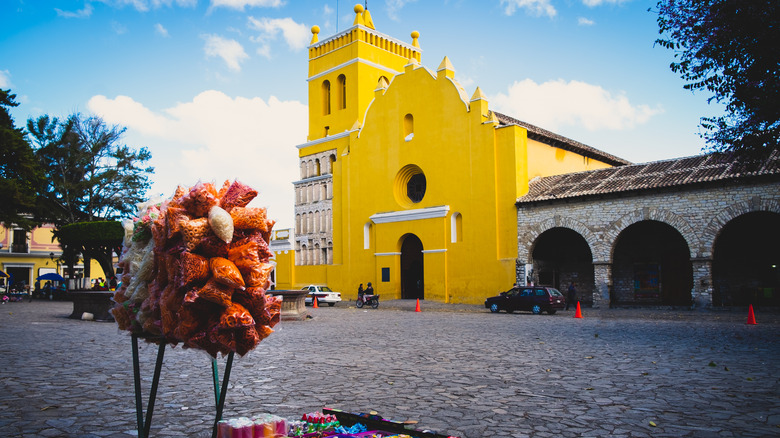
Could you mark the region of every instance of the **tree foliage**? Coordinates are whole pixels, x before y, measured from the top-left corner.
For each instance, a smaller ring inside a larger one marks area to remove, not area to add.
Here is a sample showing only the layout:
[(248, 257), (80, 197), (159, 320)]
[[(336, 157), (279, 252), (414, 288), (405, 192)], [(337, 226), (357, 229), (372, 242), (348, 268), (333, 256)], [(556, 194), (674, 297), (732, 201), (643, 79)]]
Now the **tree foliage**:
[(778, 22), (780, 3), (776, 0), (660, 0), (657, 4), (659, 33), (664, 36), (655, 42), (674, 52), (675, 61), (669, 67), (687, 83), (683, 87), (692, 91), (704, 90), (713, 94), (707, 100), (725, 104), (726, 114), (719, 117), (703, 117), (700, 124), (704, 129), (702, 136), (712, 151), (747, 153), (751, 155), (765, 156), (778, 148), (780, 141), (780, 42), (780, 27)]
[(32, 148), (26, 140), (23, 130), (16, 127), (8, 109), (19, 105), (15, 100), (16, 96), (9, 91), (0, 89), (0, 222), (8, 226), (12, 224), (29, 230), (37, 224), (34, 217), (36, 198), (42, 179)]
[(154, 171), (145, 164), (152, 156), (146, 148), (135, 150), (119, 142), (126, 129), (108, 125), (100, 118), (75, 114), (63, 121), (46, 115), (28, 120), (27, 127), (36, 150), (36, 155), (46, 176), (46, 189), (43, 193), (43, 204), (50, 220), (57, 225), (102, 219), (115, 219), (133, 212), (136, 204), (143, 201), (150, 184), (148, 175)]
[(95, 222), (83, 222), (66, 225), (57, 228), (54, 232), (54, 236), (60, 243), (65, 253), (72, 254), (80, 253), (86, 257), (97, 260), (106, 276), (110, 278), (114, 275), (113, 260), (113, 254), (121, 255), (124, 236), (124, 229), (118, 221), (97, 221)]

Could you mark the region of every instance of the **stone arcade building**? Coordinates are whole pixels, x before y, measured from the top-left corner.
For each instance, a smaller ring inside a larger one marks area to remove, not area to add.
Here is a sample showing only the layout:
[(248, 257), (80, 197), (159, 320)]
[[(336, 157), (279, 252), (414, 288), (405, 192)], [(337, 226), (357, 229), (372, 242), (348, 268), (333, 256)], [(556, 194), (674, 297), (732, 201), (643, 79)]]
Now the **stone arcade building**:
[(578, 297), (585, 305), (601, 306), (614, 305), (715, 306), (780, 305), (780, 165), (780, 154), (776, 150), (769, 159), (758, 163), (746, 164), (715, 154), (538, 178), (530, 182), (529, 192), (518, 200), (518, 279), (552, 285), (565, 291), (570, 282), (577, 283)]

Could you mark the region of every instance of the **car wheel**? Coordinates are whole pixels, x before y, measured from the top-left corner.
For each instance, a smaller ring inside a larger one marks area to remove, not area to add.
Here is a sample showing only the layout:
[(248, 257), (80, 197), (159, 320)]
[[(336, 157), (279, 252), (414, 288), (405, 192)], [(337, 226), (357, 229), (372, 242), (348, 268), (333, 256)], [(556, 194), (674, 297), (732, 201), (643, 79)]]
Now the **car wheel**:
[(379, 301), (377, 299), (373, 299), (371, 303), (371, 307), (374, 309), (378, 308), (379, 304)]
[(538, 315), (539, 313), (540, 315), (542, 311), (541, 306), (537, 305), (533, 305), (532, 309), (532, 313)]
[(356, 302), (356, 307), (358, 308), (362, 308), (364, 304), (362, 300), (358, 299)]
[(332, 307), (335, 306), (335, 302), (332, 302), (328, 303), (328, 306)]
[(546, 312), (551, 315), (555, 314), (557, 310), (555, 309), (550, 309)]
[(490, 305), (490, 311), (493, 313), (498, 313), (500, 309), (499, 308), (498, 304), (494, 303)]

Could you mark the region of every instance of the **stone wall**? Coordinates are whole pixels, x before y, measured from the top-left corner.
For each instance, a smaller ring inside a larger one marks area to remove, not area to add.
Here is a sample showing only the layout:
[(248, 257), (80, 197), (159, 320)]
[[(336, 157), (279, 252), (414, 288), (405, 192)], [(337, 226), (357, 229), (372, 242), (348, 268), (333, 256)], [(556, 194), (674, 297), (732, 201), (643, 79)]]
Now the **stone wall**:
[(647, 220), (662, 222), (674, 228), (687, 241), (694, 276), (691, 294), (695, 305), (706, 307), (712, 305), (712, 261), (713, 247), (718, 234), (728, 222), (746, 213), (762, 211), (780, 213), (780, 181), (754, 182), (719, 183), (706, 186), (683, 186), (676, 189), (656, 189), (630, 194), (609, 194), (598, 197), (523, 204), (518, 207), (518, 249), (517, 272), (519, 281), (526, 273), (526, 264), (532, 263), (531, 256), (535, 242), (544, 231), (559, 227), (568, 228), (577, 232), (586, 240), (593, 256), (594, 273), (593, 296), (593, 306), (608, 305), (613, 288), (621, 286), (612, 284), (612, 254), (619, 234), (632, 224)]

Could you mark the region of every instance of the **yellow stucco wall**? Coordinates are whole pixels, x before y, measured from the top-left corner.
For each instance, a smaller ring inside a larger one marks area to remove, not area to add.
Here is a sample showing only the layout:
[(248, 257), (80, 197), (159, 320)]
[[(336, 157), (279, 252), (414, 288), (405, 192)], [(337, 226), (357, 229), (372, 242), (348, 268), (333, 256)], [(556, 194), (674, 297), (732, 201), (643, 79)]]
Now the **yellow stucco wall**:
[[(290, 254), (277, 254), (277, 288), (298, 288), (310, 283), (325, 284), (342, 293), (345, 300), (355, 299), (358, 284), (370, 282), (384, 299), (402, 298), (403, 241), (413, 235), (420, 239), (423, 251), (424, 299), (456, 303), (482, 303), (485, 299), (511, 287), (514, 281), (517, 252), (517, 214), (515, 200), (527, 192), (530, 178), (609, 166), (585, 156), (529, 139), (526, 129), (516, 125), (500, 126), (479, 88), (470, 96), (454, 79), (454, 70), (446, 57), (435, 72), (419, 65), (419, 51), (403, 52), (410, 47), (418, 48), (416, 32), (409, 47), (401, 43), (392, 50), (359, 39), (379, 35), (376, 31), (365, 32), (360, 26), (343, 32), (336, 41), (326, 40), (310, 47), (309, 95), (310, 101), (309, 142), (298, 149), (300, 158), (327, 150), (336, 150), (337, 160), (333, 167), (333, 265), (296, 266)], [(329, 79), (333, 92), (338, 76), (344, 74), (347, 86), (347, 108), (340, 109), (331, 102), (331, 114), (323, 114), (321, 81)], [(410, 175), (421, 172), (426, 176), (426, 191), (420, 203), (408, 199), (405, 183)], [(382, 281), (383, 267), (389, 271), (388, 281)], [(398, 52), (415, 55), (403, 60)], [(379, 76), (386, 76), (389, 81), (377, 83)], [(453, 226), (459, 231), (453, 239)], [(323, 126), (330, 126), (327, 137)]]
[[(62, 275), (64, 267), (51, 260), (50, 254), (54, 254), (56, 258), (62, 253), (58, 241), (52, 241), (53, 224), (45, 224), (27, 233), (28, 252), (24, 253), (13, 252), (11, 247), (13, 234), (11, 229), (4, 227), (0, 227), (0, 243), (4, 244), (0, 252), (0, 270), (17, 269), (21, 268), (26, 274), (19, 278), (15, 278), (15, 281), (23, 281), (28, 284), (35, 285), (35, 280), (41, 273), (58, 271)], [(92, 278), (106, 277), (97, 261), (92, 260), (90, 265)]]

